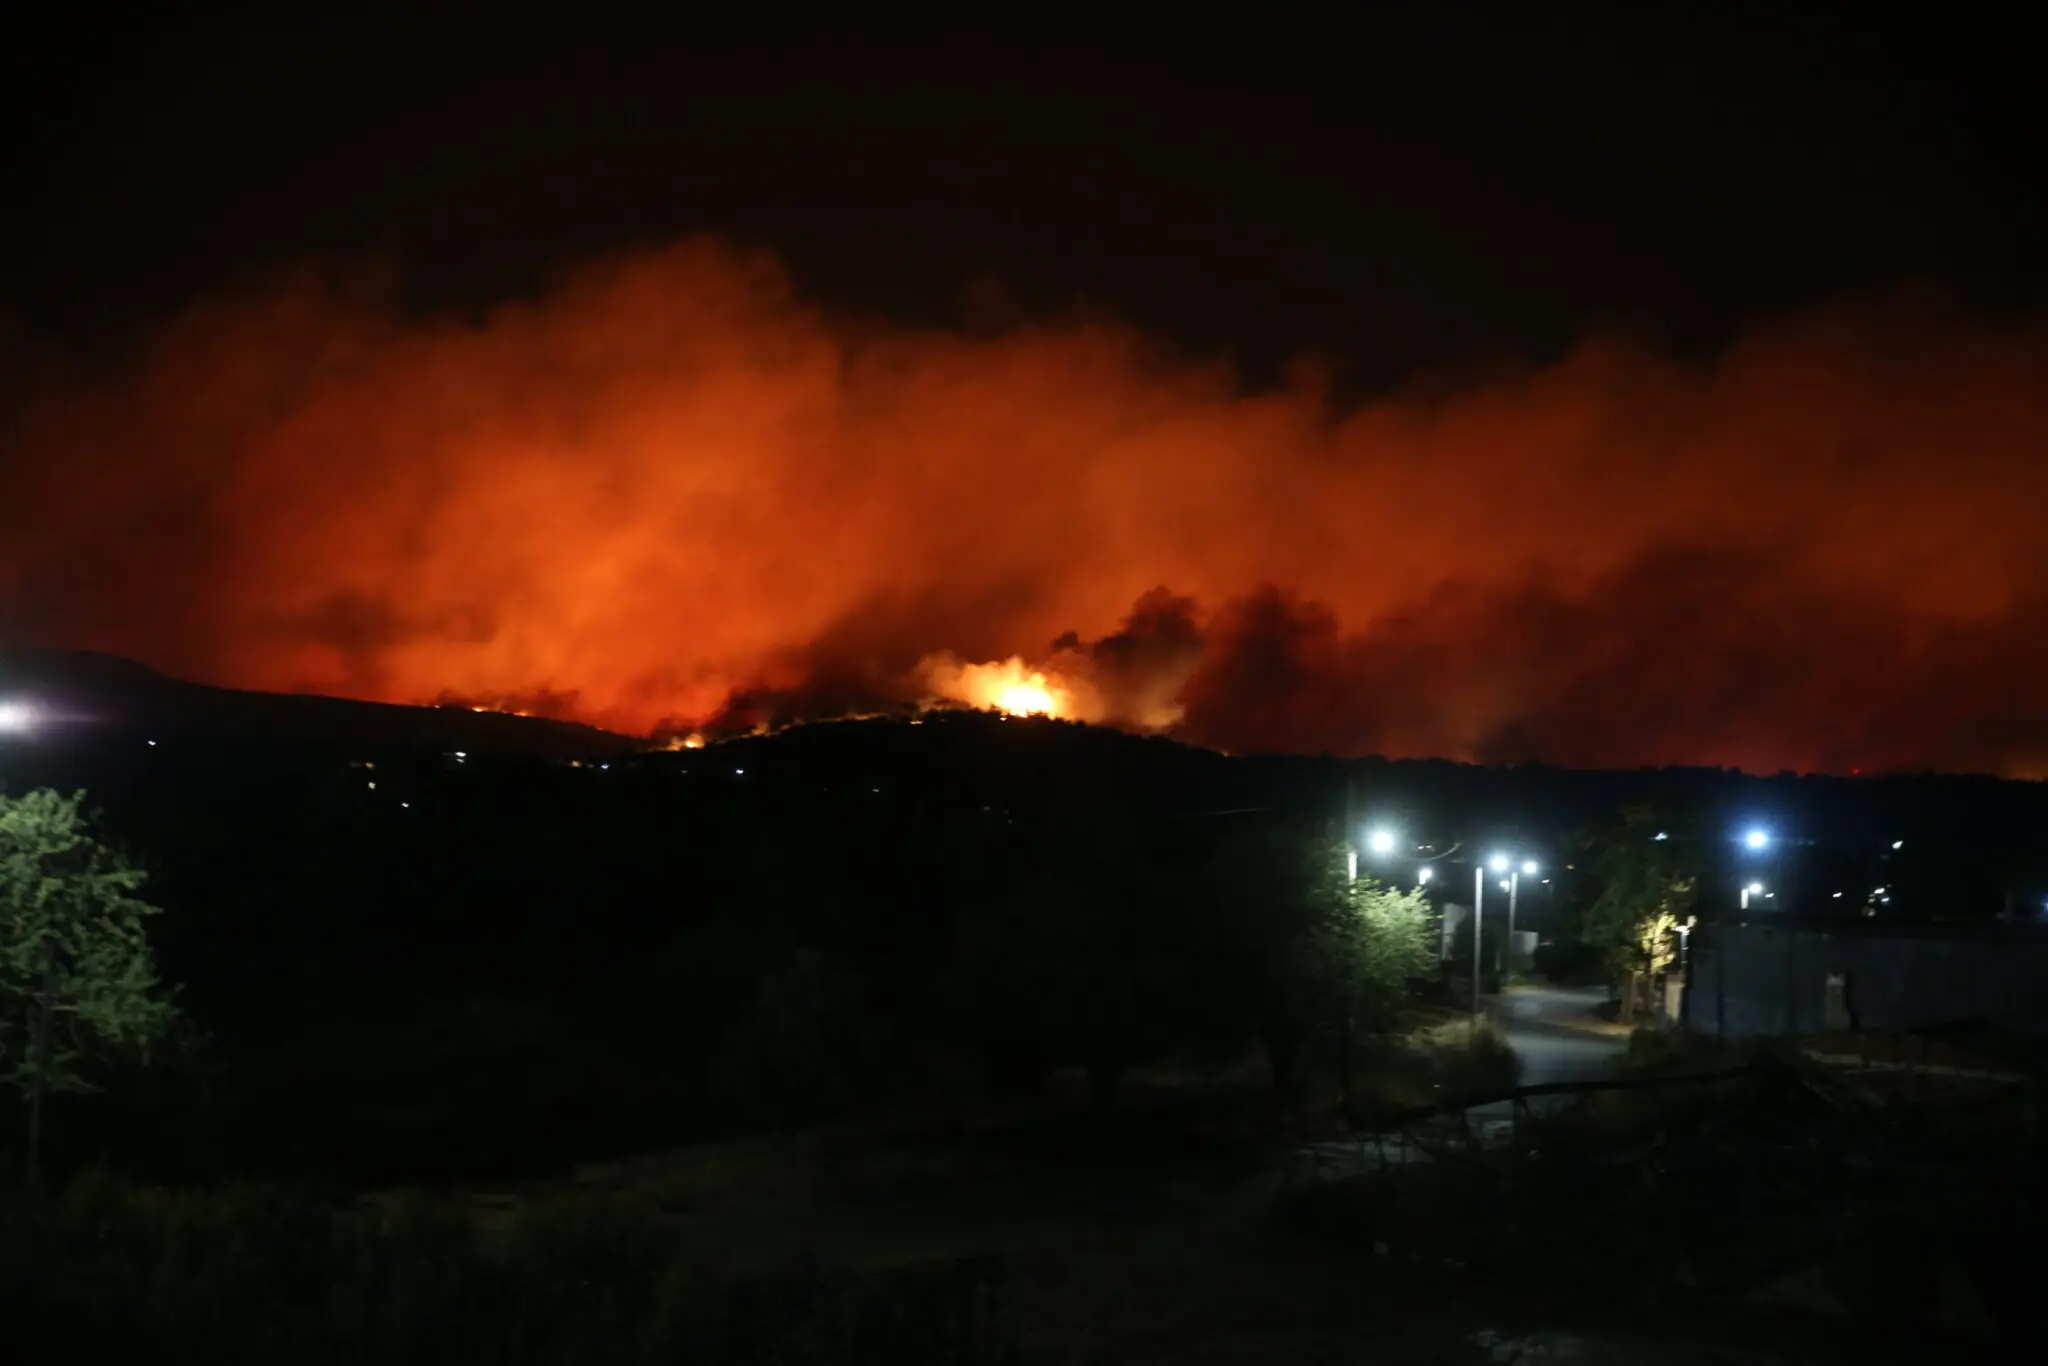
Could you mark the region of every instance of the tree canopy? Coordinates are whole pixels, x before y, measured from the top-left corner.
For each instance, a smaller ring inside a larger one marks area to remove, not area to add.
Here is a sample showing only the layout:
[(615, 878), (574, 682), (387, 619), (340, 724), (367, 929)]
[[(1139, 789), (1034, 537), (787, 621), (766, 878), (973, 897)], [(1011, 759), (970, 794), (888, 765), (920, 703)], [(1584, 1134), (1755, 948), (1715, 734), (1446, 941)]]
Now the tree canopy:
[[(144, 1049), (165, 1035), (177, 1012), (159, 980), (143, 921), (159, 909), (139, 896), (146, 874), (92, 834), (83, 807), (84, 796), (42, 789), (17, 797), (0, 795), (0, 1068), (7, 1081), (25, 1092), (93, 1090), (92, 1065), (97, 1058), (123, 1049)], [(41, 1028), (48, 1028), (47, 1046), (35, 1046)]]
[(1610, 972), (1620, 978), (1639, 971), (1654, 974), (1670, 964), (1676, 930), (1692, 920), (1705, 859), (1696, 818), (1668, 802), (1646, 802), (1625, 807), (1610, 822), (1584, 836), (1582, 842), (1600, 885), (1599, 895), (1584, 915), (1585, 941), (1601, 952)]

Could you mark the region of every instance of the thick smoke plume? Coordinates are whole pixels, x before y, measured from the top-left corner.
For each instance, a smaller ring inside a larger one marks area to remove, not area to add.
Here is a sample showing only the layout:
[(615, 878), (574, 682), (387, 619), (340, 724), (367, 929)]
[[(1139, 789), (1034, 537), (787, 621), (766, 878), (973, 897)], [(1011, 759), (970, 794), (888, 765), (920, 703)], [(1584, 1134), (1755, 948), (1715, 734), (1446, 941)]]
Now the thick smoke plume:
[(410, 318), (361, 281), (310, 272), (207, 301), (162, 325), (118, 375), (18, 364), (5, 386), (0, 618), (9, 639), (113, 650), (204, 681), (405, 701), (461, 698), (645, 732), (742, 725), (1042, 685), (1061, 711), (1223, 746), (1606, 764), (1689, 762), (1838, 770), (1926, 766), (2048, 772), (2048, 538), (2048, 331), (1974, 324), (1922, 299), (1833, 309), (1763, 327), (1708, 363), (1680, 363), (1625, 341), (1593, 337), (1557, 363), (1335, 407), (1307, 368), (1289, 388), (1248, 393), (1225, 365), (1190, 360), (1102, 321), (1046, 323), (992, 335), (898, 330), (834, 316), (799, 297), (775, 261), (707, 239), (582, 269), (550, 293), (479, 318)]

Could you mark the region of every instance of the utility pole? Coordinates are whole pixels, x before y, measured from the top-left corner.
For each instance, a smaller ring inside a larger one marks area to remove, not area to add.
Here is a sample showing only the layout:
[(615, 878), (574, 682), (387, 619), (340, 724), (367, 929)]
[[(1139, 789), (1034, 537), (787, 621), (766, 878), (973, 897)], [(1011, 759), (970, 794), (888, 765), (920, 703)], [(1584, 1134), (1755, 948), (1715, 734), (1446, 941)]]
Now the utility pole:
[(1486, 870), (1483, 863), (1475, 860), (1474, 875), (1474, 898), (1472, 918), (1474, 943), (1473, 964), (1472, 1021), (1475, 1031), (1481, 1016), (1481, 1000), (1483, 949), (1483, 901)]
[(1504, 990), (1508, 981), (1508, 974), (1512, 966), (1516, 915), (1520, 870), (1516, 869), (1510, 876), (1509, 897), (1506, 939), (1502, 951), (1500, 969)]

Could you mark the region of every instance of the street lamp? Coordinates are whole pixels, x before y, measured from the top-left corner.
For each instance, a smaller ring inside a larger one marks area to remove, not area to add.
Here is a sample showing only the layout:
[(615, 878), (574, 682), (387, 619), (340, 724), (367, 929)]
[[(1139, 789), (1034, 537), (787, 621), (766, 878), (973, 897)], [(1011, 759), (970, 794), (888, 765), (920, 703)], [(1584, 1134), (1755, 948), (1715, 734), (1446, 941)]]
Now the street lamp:
[(1740, 898), (1740, 908), (1745, 911), (1749, 908), (1751, 896), (1763, 894), (1764, 888), (1763, 883), (1754, 881), (1742, 886)]
[(1768, 847), (1770, 840), (1769, 834), (1761, 829), (1751, 829), (1744, 837), (1744, 844), (1750, 851), (1761, 851)]
[(1433, 868), (1428, 865), (1423, 865), (1418, 869), (1417, 879), (1418, 885), (1428, 883), (1433, 877)]
[[(1481, 1017), (1483, 945), (1483, 903), (1486, 867), (1475, 862), (1474, 870), (1473, 937), (1473, 964), (1471, 1016), (1475, 1030)], [(1505, 865), (1505, 856), (1496, 856), (1491, 862), (1496, 869)]]
[(1507, 935), (1502, 956), (1503, 985), (1506, 985), (1507, 971), (1512, 964), (1519, 877), (1525, 873), (1533, 876), (1540, 870), (1536, 860), (1525, 860), (1511, 875), (1508, 883), (1509, 897)]
[(33, 728), (35, 719), (34, 710), (28, 702), (15, 699), (0, 700), (0, 733), (25, 733)]
[(1500, 882), (1509, 895), (1508, 943), (1512, 943), (1513, 928), (1518, 892), (1519, 878), (1524, 870), (1534, 873), (1538, 868), (1533, 860), (1526, 860), (1518, 867), (1506, 853), (1497, 853), (1488, 860), (1485, 866), (1475, 866), (1474, 873), (1475, 892), (1473, 914), (1474, 954), (1473, 981), (1473, 1015), (1475, 1022), (1479, 1017), (1482, 982), (1483, 924), (1483, 901), (1486, 870), (1509, 875)]
[(1368, 840), (1368, 847), (1373, 854), (1383, 857), (1392, 853), (1396, 843), (1396, 837), (1390, 830), (1378, 829), (1370, 833)]

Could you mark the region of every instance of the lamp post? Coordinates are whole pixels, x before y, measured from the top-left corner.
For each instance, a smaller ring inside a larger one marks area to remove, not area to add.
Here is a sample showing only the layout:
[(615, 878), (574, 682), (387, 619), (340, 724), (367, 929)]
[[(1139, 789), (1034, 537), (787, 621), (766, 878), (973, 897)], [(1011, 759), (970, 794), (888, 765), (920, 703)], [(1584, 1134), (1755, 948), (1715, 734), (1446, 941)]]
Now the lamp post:
[(1483, 907), (1484, 885), (1486, 870), (1483, 865), (1474, 864), (1474, 898), (1472, 919), (1474, 943), (1471, 1016), (1475, 1029), (1480, 1018), (1481, 1004), (1481, 983)]
[(1502, 955), (1501, 965), (1502, 979), (1505, 986), (1512, 962), (1519, 880), (1520, 876), (1525, 873), (1534, 876), (1539, 870), (1539, 865), (1533, 860), (1526, 860), (1510, 874), (1507, 932)]
[[(1483, 975), (1483, 898), (1487, 866), (1474, 863), (1475, 891), (1473, 914), (1474, 951), (1472, 1017), (1475, 1027), (1480, 1017)], [(1498, 872), (1507, 868), (1509, 863), (1505, 855), (1495, 855), (1489, 862), (1493, 871)]]

